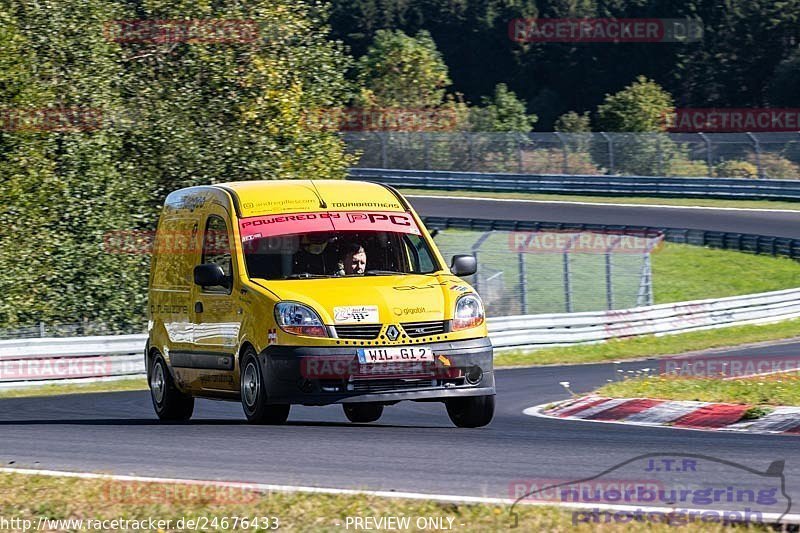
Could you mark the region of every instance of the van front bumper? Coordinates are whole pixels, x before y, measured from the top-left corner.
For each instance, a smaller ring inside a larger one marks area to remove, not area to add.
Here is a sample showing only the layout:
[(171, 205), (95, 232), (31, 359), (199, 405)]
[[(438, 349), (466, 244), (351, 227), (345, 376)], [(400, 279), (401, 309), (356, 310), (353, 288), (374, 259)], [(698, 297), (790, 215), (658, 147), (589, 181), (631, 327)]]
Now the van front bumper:
[(494, 395), (493, 350), (489, 338), (425, 344), (433, 350), (434, 362), (416, 365), (406, 364), (359, 365), (355, 346), (332, 347), (270, 346), (258, 355), (265, 371), (264, 376), (269, 403), (315, 405), (368, 402), (392, 403), (404, 400), (435, 401), (456, 397)]

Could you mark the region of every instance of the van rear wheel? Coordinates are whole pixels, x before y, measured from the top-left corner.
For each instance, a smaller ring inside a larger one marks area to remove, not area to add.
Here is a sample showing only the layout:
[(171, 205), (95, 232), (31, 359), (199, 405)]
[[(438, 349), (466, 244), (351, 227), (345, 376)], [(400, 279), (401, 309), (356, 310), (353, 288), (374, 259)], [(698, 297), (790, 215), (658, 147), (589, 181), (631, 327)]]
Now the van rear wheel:
[(263, 370), (254, 349), (249, 347), (244, 351), (240, 364), (241, 371), (240, 382), (241, 400), (246, 417), (250, 423), (276, 425), (283, 424), (287, 421), (291, 406), (287, 404), (267, 404), (268, 394), (265, 386)]
[(377, 421), (382, 415), (384, 407), (382, 404), (372, 403), (357, 403), (353, 404), (343, 404), (343, 408), (345, 415), (351, 423), (368, 423)]
[(155, 357), (149, 373), (149, 386), (151, 393), (151, 397), (155, 411), (160, 420), (169, 421), (184, 421), (190, 419), (193, 413), (194, 403), (194, 398), (179, 391), (175, 385), (165, 361), (160, 354)]
[(445, 400), (447, 412), (451, 420), (457, 427), (466, 428), (475, 428), (484, 426), (490, 423), (494, 415), (495, 401), (495, 395), (489, 395), (485, 396), (480, 396), (453, 398)]

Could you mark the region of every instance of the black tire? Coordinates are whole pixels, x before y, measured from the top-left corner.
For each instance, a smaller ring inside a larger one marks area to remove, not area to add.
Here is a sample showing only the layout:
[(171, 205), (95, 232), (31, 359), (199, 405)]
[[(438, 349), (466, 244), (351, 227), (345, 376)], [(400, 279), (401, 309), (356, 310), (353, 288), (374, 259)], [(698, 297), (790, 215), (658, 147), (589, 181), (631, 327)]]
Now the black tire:
[(287, 404), (269, 404), (262, 366), (253, 348), (249, 347), (243, 352), (240, 362), (240, 389), (242, 406), (248, 421), (253, 424), (259, 424), (278, 425), (283, 424), (287, 421), (291, 406)]
[(185, 421), (190, 419), (193, 413), (194, 403), (194, 398), (181, 392), (176, 387), (165, 361), (161, 355), (157, 354), (154, 358), (148, 373), (148, 382), (150, 389), (153, 406), (159, 419), (165, 421)]
[(451, 420), (457, 427), (466, 428), (474, 428), (486, 426), (490, 423), (494, 415), (495, 401), (495, 395), (489, 395), (485, 396), (481, 396), (454, 398), (445, 401), (447, 412)]
[(369, 423), (377, 421), (382, 415), (384, 407), (382, 404), (374, 403), (353, 403), (349, 404), (343, 404), (343, 408), (345, 415), (351, 423)]

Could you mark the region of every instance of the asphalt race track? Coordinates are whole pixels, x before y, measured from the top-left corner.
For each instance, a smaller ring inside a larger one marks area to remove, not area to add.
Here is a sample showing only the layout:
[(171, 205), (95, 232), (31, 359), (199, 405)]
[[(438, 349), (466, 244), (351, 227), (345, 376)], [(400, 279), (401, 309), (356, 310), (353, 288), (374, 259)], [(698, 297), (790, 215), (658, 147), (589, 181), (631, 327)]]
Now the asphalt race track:
[[(800, 436), (730, 434), (545, 419), (521, 414), (524, 408), (568, 397), (560, 381), (569, 381), (574, 392), (587, 391), (618, 375), (617, 370), (652, 368), (656, 361), (500, 370), (497, 375), (498, 407), (494, 421), (486, 428), (470, 430), (453, 428), (441, 404), (401, 403), (387, 408), (379, 423), (357, 426), (346, 421), (340, 406), (294, 407), (286, 426), (247, 426), (239, 404), (199, 400), (193, 420), (187, 424), (164, 424), (156, 421), (147, 391), (0, 400), (0, 460), (3, 466), (170, 477), (377, 490), (391, 490), (467, 496), (511, 497), (510, 486), (516, 481), (533, 478), (575, 480), (591, 476), (643, 453), (704, 454), (764, 471), (772, 461), (785, 459), (787, 492), (800, 495)], [(800, 343), (725, 352), (721, 355), (793, 356), (800, 347)], [(737, 472), (728, 468), (713, 474), (717, 483), (736, 483)]]
[(433, 197), (410, 196), (411, 203), (421, 216), (430, 216), (510, 220), (521, 220), (662, 227), (671, 227), (745, 233), (795, 238), (800, 236), (800, 212), (692, 208), (578, 204), (535, 202), (495, 201), (484, 199), (449, 198), (445, 200)]
[[(736, 434), (546, 419), (523, 415), (524, 408), (569, 397), (559, 382), (569, 381), (574, 392), (586, 392), (619, 375), (618, 371), (658, 367), (651, 361), (501, 370), (497, 372), (497, 413), (490, 427), (470, 430), (453, 428), (442, 405), (405, 402), (387, 408), (379, 423), (358, 426), (347, 422), (340, 406), (293, 408), (286, 426), (249, 426), (238, 404), (199, 400), (190, 424), (165, 424), (157, 421), (147, 391), (0, 400), (0, 466), (313, 486), (509, 498), (511, 483), (531, 478), (575, 480), (591, 476), (643, 453), (701, 453), (764, 471), (774, 460), (786, 460), (785, 478), (789, 494), (800, 494), (800, 436)], [(762, 212), (571, 206), (506, 202), (440, 201), (415, 198), (413, 202), (424, 215), (512, 218), (678, 226), (798, 237), (800, 214)], [(723, 351), (721, 355), (795, 356), (800, 342)], [(714, 473), (718, 483), (736, 482), (737, 472), (730, 469)]]

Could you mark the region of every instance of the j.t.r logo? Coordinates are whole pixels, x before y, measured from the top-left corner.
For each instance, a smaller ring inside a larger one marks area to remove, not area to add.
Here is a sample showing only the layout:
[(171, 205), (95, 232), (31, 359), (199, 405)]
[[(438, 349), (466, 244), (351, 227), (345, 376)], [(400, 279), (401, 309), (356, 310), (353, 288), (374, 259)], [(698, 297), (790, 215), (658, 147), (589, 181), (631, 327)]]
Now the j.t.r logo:
[(343, 306), (334, 308), (334, 320), (336, 324), (379, 323), (378, 306)]

